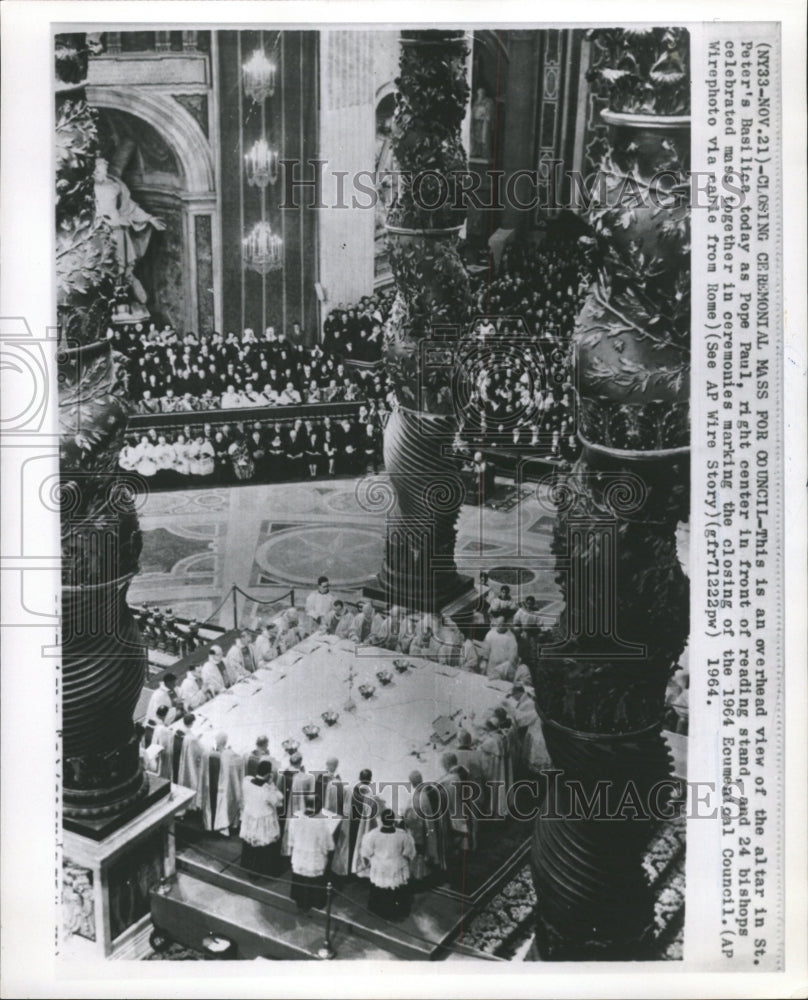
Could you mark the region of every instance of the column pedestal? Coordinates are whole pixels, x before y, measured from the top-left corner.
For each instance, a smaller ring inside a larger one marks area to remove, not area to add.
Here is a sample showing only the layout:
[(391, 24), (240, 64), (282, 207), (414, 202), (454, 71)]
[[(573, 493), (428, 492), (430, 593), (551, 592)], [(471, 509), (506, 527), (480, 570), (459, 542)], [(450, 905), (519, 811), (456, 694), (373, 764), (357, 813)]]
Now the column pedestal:
[(176, 814), (184, 809), (195, 794), (192, 790), (150, 775), (149, 805), (135, 816), (121, 822), (116, 818), (117, 828), (98, 839), (97, 830), (87, 829), (84, 835), (76, 832), (77, 820), (65, 825), (63, 859), (63, 956), (69, 961), (110, 958), (139, 959), (148, 954), (151, 925), (150, 892), (175, 876), (174, 822)]

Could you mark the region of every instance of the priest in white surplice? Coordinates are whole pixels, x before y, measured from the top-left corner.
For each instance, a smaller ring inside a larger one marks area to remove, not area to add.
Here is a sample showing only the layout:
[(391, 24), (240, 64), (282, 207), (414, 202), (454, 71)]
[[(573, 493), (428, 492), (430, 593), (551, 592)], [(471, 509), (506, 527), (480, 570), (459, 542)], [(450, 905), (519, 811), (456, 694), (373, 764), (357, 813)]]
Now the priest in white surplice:
[(330, 584), (327, 576), (319, 576), (317, 583), (317, 589), (307, 595), (305, 606), (306, 614), (311, 621), (311, 630), (315, 629), (321, 625), (326, 617), (332, 609), (334, 600), (333, 596), (330, 592)]
[(303, 913), (312, 907), (323, 908), (327, 900), (325, 875), (334, 846), (333, 834), (334, 821), (319, 813), (315, 813), (313, 800), (306, 805), (305, 811), (291, 818), (288, 823), (292, 873), (290, 895)]

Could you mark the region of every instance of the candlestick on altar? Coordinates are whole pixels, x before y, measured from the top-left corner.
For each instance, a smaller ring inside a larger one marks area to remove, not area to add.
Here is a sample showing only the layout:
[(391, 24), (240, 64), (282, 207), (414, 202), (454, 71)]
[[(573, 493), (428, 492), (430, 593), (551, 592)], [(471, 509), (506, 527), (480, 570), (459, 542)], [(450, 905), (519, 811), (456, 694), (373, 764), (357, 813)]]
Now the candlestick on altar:
[(348, 679), (349, 695), (343, 709), (348, 712), (352, 712), (356, 710), (356, 705), (352, 697), (353, 684), (355, 676), (352, 662), (349, 668)]

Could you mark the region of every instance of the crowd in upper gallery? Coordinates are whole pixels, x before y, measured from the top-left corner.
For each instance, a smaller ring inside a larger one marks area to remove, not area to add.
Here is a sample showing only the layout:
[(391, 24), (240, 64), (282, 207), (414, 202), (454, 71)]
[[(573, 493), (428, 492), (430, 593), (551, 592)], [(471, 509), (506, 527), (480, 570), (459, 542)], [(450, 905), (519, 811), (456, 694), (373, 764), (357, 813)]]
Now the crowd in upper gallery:
[[(324, 319), (321, 343), (307, 347), (297, 322), (289, 333), (269, 327), (260, 336), (249, 327), (240, 334), (180, 335), (174, 329), (136, 326), (109, 331), (114, 346), (126, 356), (130, 392), (142, 414), (189, 413), (188, 427), (158, 427), (128, 440), (121, 457), (122, 466), (159, 479), (204, 479), (218, 482), (291, 480), (378, 470), (381, 459), (380, 436), (388, 411), (395, 405), (391, 384), (380, 361), (382, 332), (392, 304), (392, 289), (347, 305), (339, 303)], [(569, 339), (586, 282), (587, 264), (575, 244), (564, 242), (547, 247), (514, 246), (508, 249), (496, 279), (476, 278), (471, 286), (477, 315), (471, 334), (478, 354), (471, 368), (475, 374), (461, 419), (459, 443), (474, 451), (494, 447), (530, 448), (559, 459), (574, 460), (578, 448), (574, 433), (574, 395), (569, 380)], [(277, 407), (327, 402), (354, 403), (365, 408), (336, 421), (284, 419), (279, 413), (258, 421), (239, 422), (238, 410), (247, 407)], [(229, 426), (193, 426), (193, 412), (231, 410)]]
[(154, 324), (112, 329), (107, 333), (115, 348), (126, 356), (129, 392), (141, 413), (166, 413), (378, 399), (388, 394), (390, 387), (380, 366), (382, 324), (389, 307), (390, 292), (363, 298), (357, 306), (325, 320), (328, 333), (321, 344), (307, 345), (299, 323), (294, 322), (290, 332), (269, 325), (261, 334), (248, 327), (241, 333), (179, 333), (168, 324), (161, 330)]

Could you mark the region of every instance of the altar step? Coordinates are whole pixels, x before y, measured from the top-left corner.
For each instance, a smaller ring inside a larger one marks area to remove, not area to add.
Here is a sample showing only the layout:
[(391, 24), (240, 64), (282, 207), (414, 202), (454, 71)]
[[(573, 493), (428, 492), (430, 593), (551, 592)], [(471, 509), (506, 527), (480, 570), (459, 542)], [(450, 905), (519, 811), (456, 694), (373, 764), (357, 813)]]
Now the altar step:
[[(178, 880), (165, 895), (152, 894), (152, 922), (176, 941), (199, 950), (203, 938), (212, 932), (223, 934), (236, 943), (238, 958), (317, 958), (325, 936), (325, 911), (312, 910), (302, 915), (289, 895), (289, 876), (261, 884), (189, 847), (177, 854)], [(346, 882), (336, 887), (332, 904), (332, 942), (338, 958), (441, 960), (451, 952), (491, 960), (488, 956), (462, 945), (463, 928), (473, 914), (466, 900), (445, 892), (426, 890), (415, 895), (411, 914), (398, 922), (385, 922), (367, 911), (368, 883)]]
[[(280, 960), (315, 960), (324, 942), (325, 916), (314, 911), (304, 915), (253, 898), (242, 890), (232, 891), (179, 870), (175, 883), (167, 894), (152, 893), (151, 902), (152, 923), (172, 940), (202, 953), (204, 937), (213, 934), (222, 935), (236, 943), (235, 958), (241, 960), (263, 959)], [(381, 948), (351, 933), (351, 928), (332, 926), (332, 945), (339, 959), (368, 959), (387, 960), (399, 957), (396, 952)]]

